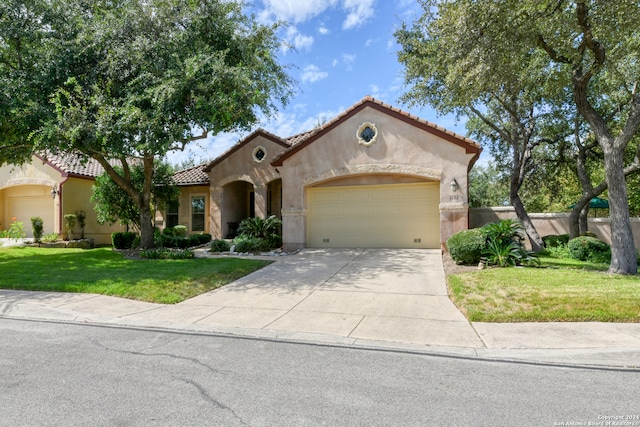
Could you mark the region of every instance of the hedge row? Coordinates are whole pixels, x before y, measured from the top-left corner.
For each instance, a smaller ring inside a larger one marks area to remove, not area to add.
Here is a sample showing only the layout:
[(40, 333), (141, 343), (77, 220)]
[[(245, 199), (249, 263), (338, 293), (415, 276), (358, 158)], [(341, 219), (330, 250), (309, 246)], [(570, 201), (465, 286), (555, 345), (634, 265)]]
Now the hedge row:
[[(211, 235), (206, 233), (200, 234), (194, 234), (190, 236), (178, 236), (166, 234), (161, 234), (157, 233), (155, 237), (155, 245), (166, 248), (174, 248), (185, 249), (191, 247), (203, 245), (209, 243), (211, 240)], [(136, 232), (117, 232), (112, 234), (112, 243), (114, 248), (123, 250), (137, 247), (139, 244), (139, 238)]]

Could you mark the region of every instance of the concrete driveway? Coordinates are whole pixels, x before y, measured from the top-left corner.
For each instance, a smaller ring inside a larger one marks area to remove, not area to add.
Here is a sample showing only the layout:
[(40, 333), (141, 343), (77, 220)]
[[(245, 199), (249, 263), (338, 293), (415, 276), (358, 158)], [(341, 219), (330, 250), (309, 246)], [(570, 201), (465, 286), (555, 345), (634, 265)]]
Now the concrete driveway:
[(469, 323), (449, 299), (447, 295), (440, 250), (322, 249), (307, 249), (294, 256), (280, 258), (278, 262), (215, 291), (191, 299), (168, 309), (180, 311), (196, 317), (206, 315), (195, 321), (201, 325), (244, 328), (337, 336), (357, 340), (366, 340), (460, 347), (483, 347), (482, 343)]

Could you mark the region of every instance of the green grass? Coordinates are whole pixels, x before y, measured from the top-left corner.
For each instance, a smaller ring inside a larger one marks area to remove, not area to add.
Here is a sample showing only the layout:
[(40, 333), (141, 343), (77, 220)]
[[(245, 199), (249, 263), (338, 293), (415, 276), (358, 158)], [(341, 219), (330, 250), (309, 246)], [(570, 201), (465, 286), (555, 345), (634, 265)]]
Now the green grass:
[(252, 260), (229, 258), (201, 258), (182, 260), (154, 260), (146, 259), (136, 260), (124, 258), (122, 254), (107, 248), (100, 248), (91, 250), (24, 247), (24, 248), (0, 248), (0, 288), (36, 291), (45, 291), (91, 293), (115, 296), (144, 301), (169, 304), (177, 303), (208, 291), (215, 289), (268, 265), (269, 261)]
[(580, 322), (589, 321), (612, 322), (640, 322), (640, 276), (611, 275), (605, 272), (609, 265), (543, 256), (541, 260), (543, 268), (494, 268), (447, 276), (447, 280), (451, 299), (467, 316), (470, 321), (479, 322)]

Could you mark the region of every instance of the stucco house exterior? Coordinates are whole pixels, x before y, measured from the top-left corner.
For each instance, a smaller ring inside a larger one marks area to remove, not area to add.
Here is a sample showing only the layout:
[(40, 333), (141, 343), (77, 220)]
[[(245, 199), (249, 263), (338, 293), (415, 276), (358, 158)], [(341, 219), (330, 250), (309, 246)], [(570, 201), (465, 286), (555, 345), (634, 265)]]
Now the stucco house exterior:
[[(123, 227), (117, 225), (111, 226), (98, 224), (95, 211), (90, 199), (95, 178), (103, 172), (103, 168), (95, 161), (81, 162), (78, 157), (71, 155), (50, 155), (46, 156), (34, 155), (31, 162), (21, 166), (7, 165), (0, 168), (0, 229), (8, 229), (13, 221), (22, 222), (28, 237), (32, 237), (31, 217), (38, 216), (43, 219), (44, 234), (57, 233), (62, 237), (66, 234), (63, 215), (72, 214), (82, 210), (86, 213), (85, 237), (93, 239), (95, 244), (111, 244), (111, 232), (123, 231)], [(80, 228), (76, 225), (74, 235), (80, 236)]]
[[(209, 233), (215, 238), (233, 237), (238, 224), (247, 217), (276, 215), (283, 220), (282, 235), (286, 251), (309, 247), (443, 248), (447, 238), (455, 232), (468, 228), (467, 180), (468, 172), (480, 155), (481, 149), (476, 142), (372, 98), (365, 97), (340, 115), (316, 128), (290, 137), (283, 137), (258, 129), (211, 162), (178, 172), (173, 176), (180, 189), (180, 201), (156, 215), (156, 225), (162, 228), (184, 224), (190, 233)], [(96, 161), (80, 162), (75, 156), (34, 156), (32, 162), (21, 166), (0, 167), (0, 229), (7, 229), (13, 221), (22, 221), (31, 236), (30, 218), (37, 215), (44, 219), (44, 233), (64, 233), (63, 215), (81, 210), (87, 212), (85, 236), (94, 239), (96, 244), (110, 244), (110, 234), (124, 228), (98, 224), (91, 200), (93, 180), (104, 170)]]
[[(175, 175), (182, 190), (181, 205), (173, 215), (192, 232), (205, 231), (218, 238), (231, 237), (241, 219), (253, 216), (264, 217), (272, 214), (282, 218), (284, 249), (292, 250), (308, 247), (442, 248), (450, 234), (468, 228), (467, 180), (468, 172), (480, 155), (481, 147), (474, 141), (393, 107), (371, 97), (366, 97), (330, 121), (307, 132), (284, 138), (260, 129), (247, 136), (209, 164), (195, 167)], [(208, 216), (205, 226), (201, 225), (203, 203)]]

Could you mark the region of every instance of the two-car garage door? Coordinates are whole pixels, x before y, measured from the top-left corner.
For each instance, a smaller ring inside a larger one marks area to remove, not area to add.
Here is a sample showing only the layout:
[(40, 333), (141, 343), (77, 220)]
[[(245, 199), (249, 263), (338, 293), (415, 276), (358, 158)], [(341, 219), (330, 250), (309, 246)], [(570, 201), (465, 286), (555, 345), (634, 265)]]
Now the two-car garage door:
[(407, 184), (368, 185), (308, 188), (308, 218), (307, 243), (309, 247), (352, 247), (375, 248), (440, 248), (439, 183), (415, 183)]

